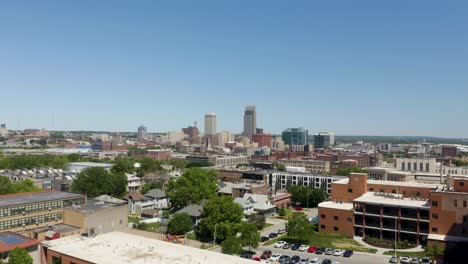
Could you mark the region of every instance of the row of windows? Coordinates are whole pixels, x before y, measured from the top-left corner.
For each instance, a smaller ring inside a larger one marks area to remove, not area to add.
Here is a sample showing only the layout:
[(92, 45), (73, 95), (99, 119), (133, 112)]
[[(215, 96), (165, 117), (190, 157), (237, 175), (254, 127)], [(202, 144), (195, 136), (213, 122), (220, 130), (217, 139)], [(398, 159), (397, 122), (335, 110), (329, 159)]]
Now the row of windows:
[[(339, 227), (335, 226), (333, 227), (334, 231), (339, 231)], [(326, 229), (326, 225), (321, 225), (321, 229)]]
[(9, 207), (5, 208), (0, 208), (0, 217), (12, 216), (17, 215), (26, 214), (34, 212), (47, 211), (45, 210), (53, 209), (69, 207), (75, 205), (80, 205), (85, 204), (85, 198), (77, 198), (79, 199), (74, 199), (54, 201), (50, 201), (46, 202), (27, 205)]
[[(453, 205), (454, 207), (458, 207), (458, 200), (453, 200)], [(438, 205), (438, 201), (432, 201), (432, 206), (437, 207)], [(467, 202), (468, 201), (464, 200), (462, 202), (464, 208), (468, 207), (467, 206)]]
[[(333, 220), (335, 221), (339, 221), (339, 216), (333, 216)], [(347, 218), (347, 222), (350, 223), (352, 223), (352, 218)], [(326, 215), (325, 214), (321, 214), (321, 218), (324, 219), (326, 219)]]
[(0, 222), (0, 230), (10, 229), (20, 227), (24, 225), (25, 226), (53, 221), (61, 220), (63, 216), (62, 213), (52, 213), (50, 214), (43, 215), (28, 217), (17, 219), (9, 220)]

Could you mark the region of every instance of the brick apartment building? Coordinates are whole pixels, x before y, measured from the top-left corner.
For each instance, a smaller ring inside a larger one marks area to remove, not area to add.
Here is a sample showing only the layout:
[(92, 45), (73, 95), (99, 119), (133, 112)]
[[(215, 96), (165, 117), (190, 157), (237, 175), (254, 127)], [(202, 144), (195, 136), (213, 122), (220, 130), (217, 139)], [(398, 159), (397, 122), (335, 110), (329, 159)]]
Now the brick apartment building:
[(348, 162), (352, 160), (356, 161), (359, 167), (373, 167), (377, 165), (378, 161), (377, 157), (376, 156), (368, 155), (351, 155), (345, 154), (347, 155), (341, 154), (317, 154), (316, 156), (316, 160), (328, 161), (333, 162)]
[(395, 239), (395, 232), (398, 241), (406, 240), (417, 245), (428, 245), (437, 244), (441, 246), (451, 246), (460, 242), (468, 242), (468, 223), (467, 219), (468, 211), (467, 205), (468, 197), (468, 179), (464, 178), (452, 179), (453, 187), (448, 188), (443, 185), (412, 182), (396, 182), (376, 180), (368, 180), (366, 174), (353, 173), (348, 178), (332, 183), (331, 201), (319, 203), (319, 232), (335, 234), (344, 234), (350, 237), (356, 236), (390, 240)]
[(252, 141), (259, 144), (257, 145), (260, 147), (265, 147), (263, 146), (270, 147), (271, 147), (273, 139), (271, 134), (267, 134), (261, 133), (259, 134), (254, 134), (252, 137)]

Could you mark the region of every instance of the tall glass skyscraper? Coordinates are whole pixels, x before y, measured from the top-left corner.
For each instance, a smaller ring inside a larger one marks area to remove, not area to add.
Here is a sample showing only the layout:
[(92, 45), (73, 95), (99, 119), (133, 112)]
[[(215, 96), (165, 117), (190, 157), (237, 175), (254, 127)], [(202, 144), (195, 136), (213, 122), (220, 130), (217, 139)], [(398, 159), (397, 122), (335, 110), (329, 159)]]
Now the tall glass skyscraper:
[(252, 105), (251, 106), (247, 106), (244, 115), (244, 128), (243, 135), (249, 138), (250, 139), (252, 139), (253, 134), (257, 133), (256, 132), (256, 106)]
[(308, 130), (306, 130), (302, 128), (288, 128), (282, 132), (282, 138), (285, 144), (287, 144), (291, 146), (294, 145), (304, 145), (308, 144)]

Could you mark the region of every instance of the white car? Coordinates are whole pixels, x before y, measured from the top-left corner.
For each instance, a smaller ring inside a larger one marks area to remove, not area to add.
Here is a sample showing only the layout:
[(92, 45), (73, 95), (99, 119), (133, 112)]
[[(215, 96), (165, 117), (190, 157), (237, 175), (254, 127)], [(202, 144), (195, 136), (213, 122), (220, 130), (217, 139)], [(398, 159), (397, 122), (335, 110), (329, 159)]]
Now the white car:
[(342, 256), (344, 254), (344, 250), (339, 249), (335, 249), (334, 251), (333, 249), (333, 256)]
[(411, 260), (409, 257), (405, 256), (403, 256), (402, 258), (401, 256), (400, 263), (405, 264), (409, 264)]
[(286, 233), (286, 229), (280, 229), (276, 232), (279, 234), (285, 234)]
[(307, 251), (309, 248), (309, 246), (307, 245), (301, 245), (298, 250), (301, 251)]
[(261, 260), (260, 264), (261, 263), (266, 264), (270, 264), (272, 263), (268, 260)]
[(271, 261), (278, 261), (279, 259), (282, 255), (280, 254), (274, 254), (268, 259)]
[(308, 263), (311, 264), (320, 264), (321, 262), (319, 258), (314, 258)]
[(288, 243), (284, 241), (279, 241), (273, 246), (276, 248), (281, 248), (286, 244)]

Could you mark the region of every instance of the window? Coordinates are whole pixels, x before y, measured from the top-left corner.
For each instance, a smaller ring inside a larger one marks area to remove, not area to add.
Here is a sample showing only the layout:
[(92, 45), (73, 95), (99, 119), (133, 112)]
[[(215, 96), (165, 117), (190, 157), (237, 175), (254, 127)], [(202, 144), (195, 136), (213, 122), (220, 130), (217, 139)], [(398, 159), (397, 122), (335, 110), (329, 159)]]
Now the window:
[(438, 232), (438, 228), (434, 227), (433, 226), (432, 231), (433, 233), (437, 233)]
[(420, 197), (421, 195), (421, 193), (420, 192), (416, 192), (416, 196)]
[(432, 215), (433, 220), (434, 219), (438, 219), (438, 214), (434, 213)]
[(373, 190), (374, 192), (374, 188), (370, 188), (371, 193)]
[(61, 264), (62, 262), (61, 257), (57, 257), (53, 256), (52, 259), (52, 264)]
[(347, 218), (347, 222), (349, 223), (352, 223), (352, 218)]
[(453, 203), (454, 207), (457, 207), (458, 202), (456, 201), (458, 200), (454, 200)]
[(339, 228), (336, 226), (334, 226), (334, 231), (339, 231)]
[(321, 229), (326, 229), (326, 226), (325, 225), (321, 225)]
[(338, 222), (339, 218), (338, 216), (334, 216), (333, 218), (336, 222), (337, 220)]
[(392, 190), (392, 193), (395, 194), (396, 194), (396, 190)]
[(321, 218), (324, 219), (326, 218), (326, 215), (325, 214), (321, 214)]
[(380, 192), (384, 193), (382, 192), (384, 192), (386, 191), (382, 188), (381, 187)]
[(420, 169), (418, 170), (423, 171), (423, 163), (420, 163)]
[(429, 163), (426, 163), (426, 172), (429, 172)]
[(350, 189), (349, 187), (348, 192), (348, 193), (352, 193), (353, 192), (351, 187)]
[(437, 207), (438, 205), (438, 201), (432, 201), (432, 206), (433, 206)]
[(467, 206), (467, 202), (465, 199), (463, 202), (463, 207), (466, 208)]

